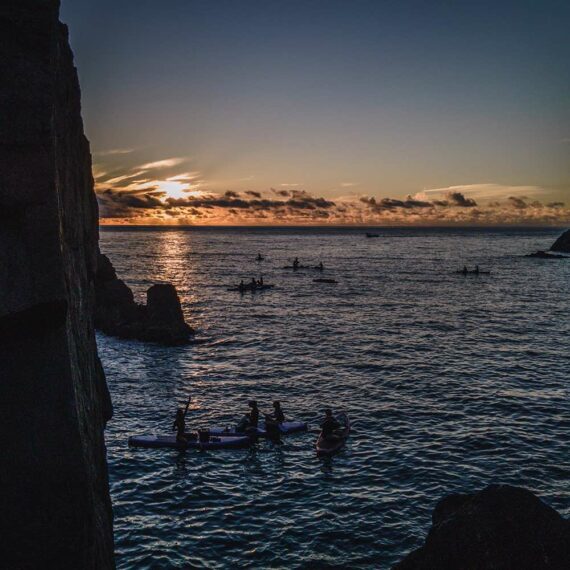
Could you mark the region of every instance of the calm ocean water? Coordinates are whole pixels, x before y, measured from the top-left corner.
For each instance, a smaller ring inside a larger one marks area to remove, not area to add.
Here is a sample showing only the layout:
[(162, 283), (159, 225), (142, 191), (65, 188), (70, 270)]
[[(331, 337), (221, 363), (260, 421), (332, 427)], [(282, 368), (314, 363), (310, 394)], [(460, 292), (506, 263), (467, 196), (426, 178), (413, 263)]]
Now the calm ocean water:
[[(523, 258), (521, 254), (549, 247), (560, 230), (485, 230), (385, 229), (378, 239), (366, 239), (360, 230), (211, 229), (186, 231), (102, 231), (101, 247), (139, 298), (154, 281), (171, 281), (178, 287), (187, 317), (202, 343), (186, 347), (167, 348), (98, 336), (99, 348), (116, 410), (106, 432), (113, 504), (118, 568), (387, 568), (423, 541), (436, 500), (450, 492), (477, 490), (494, 481), (530, 487), (563, 514), (570, 515), (570, 402), (568, 393), (570, 362), (570, 262)], [(310, 422), (310, 433), (289, 437), (280, 447), (264, 442), (249, 451), (198, 452), (128, 449), (127, 438), (131, 434), (169, 432), (176, 407), (191, 393), (196, 403), (188, 418), (191, 426), (227, 425), (240, 417), (253, 397), (268, 411), (273, 398), (282, 400), (287, 415)], [(354, 428), (346, 450), (328, 460), (317, 460), (314, 450), (318, 421), (325, 406), (348, 411)], [(314, 284), (315, 273), (282, 270), (295, 257), (314, 264), (322, 260), (327, 268), (323, 276), (338, 279), (338, 285)], [(227, 291), (228, 286), (260, 274), (276, 289), (255, 295)], [(465, 277), (451, 272), (465, 264), (491, 270), (493, 274)], [(258, 251), (267, 256), (263, 263), (254, 261)]]

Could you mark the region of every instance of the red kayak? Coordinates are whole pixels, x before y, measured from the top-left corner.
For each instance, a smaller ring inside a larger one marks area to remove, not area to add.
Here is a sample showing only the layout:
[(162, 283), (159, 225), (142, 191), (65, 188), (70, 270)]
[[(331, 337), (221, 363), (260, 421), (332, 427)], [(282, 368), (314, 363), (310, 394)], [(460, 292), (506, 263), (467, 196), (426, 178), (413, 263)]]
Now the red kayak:
[(338, 429), (331, 435), (327, 437), (323, 437), (322, 433), (320, 434), (316, 444), (317, 455), (322, 456), (328, 456), (337, 452), (342, 448), (343, 448), (350, 433), (350, 422), (347, 413), (340, 413), (336, 418), (342, 427)]

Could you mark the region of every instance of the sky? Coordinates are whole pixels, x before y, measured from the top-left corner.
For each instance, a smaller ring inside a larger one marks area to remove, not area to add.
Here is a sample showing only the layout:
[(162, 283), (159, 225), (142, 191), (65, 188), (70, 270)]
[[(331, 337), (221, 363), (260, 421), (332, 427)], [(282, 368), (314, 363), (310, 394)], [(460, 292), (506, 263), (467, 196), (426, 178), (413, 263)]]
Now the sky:
[(570, 3), (566, 0), (485, 2), (341, 0), (62, 0), (61, 19), (68, 24), (81, 82), (85, 129), (92, 146), (94, 169), (102, 223), (166, 224), (279, 224), (464, 225), (531, 224), (566, 225), (570, 220)]

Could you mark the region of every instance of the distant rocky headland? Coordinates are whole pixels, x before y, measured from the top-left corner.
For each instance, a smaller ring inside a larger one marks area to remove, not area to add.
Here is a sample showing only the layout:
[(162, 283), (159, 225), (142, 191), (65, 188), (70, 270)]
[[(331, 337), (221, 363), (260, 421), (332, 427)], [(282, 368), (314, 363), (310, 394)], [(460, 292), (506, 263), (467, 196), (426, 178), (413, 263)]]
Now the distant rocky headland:
[(423, 546), (411, 553), (394, 566), (394, 570), (461, 570), (465, 569), (482, 570), (562, 570), (570, 568), (570, 523), (528, 490), (507, 485), (492, 485), (481, 491), (471, 494), (455, 494), (442, 499), (437, 505), (432, 516), (432, 526)]
[(562, 234), (555, 242), (550, 249), (552, 251), (568, 253), (570, 254), (570, 229)]
[(552, 251), (557, 252), (566, 253), (570, 254), (570, 230), (567, 230), (555, 241), (548, 252), (543, 250), (535, 252), (536, 253), (527, 254), (526, 257), (538, 258), (545, 259), (568, 259), (568, 256), (549, 253)]
[(187, 344), (193, 331), (184, 319), (179, 298), (174, 286), (170, 284), (155, 284), (147, 290), (147, 304), (143, 305), (135, 302), (133, 293), (123, 280), (119, 279), (111, 262), (107, 256), (99, 253), (97, 257), (97, 267), (95, 282), (96, 299), (94, 317), (95, 327), (108, 335), (126, 338), (172, 345)]

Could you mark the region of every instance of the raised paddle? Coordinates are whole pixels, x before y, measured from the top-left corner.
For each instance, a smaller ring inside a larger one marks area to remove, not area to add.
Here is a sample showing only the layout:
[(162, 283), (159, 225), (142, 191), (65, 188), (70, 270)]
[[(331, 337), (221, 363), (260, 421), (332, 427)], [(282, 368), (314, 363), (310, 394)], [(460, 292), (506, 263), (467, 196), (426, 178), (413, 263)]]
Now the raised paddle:
[(184, 417), (185, 417), (189, 408), (189, 404), (190, 406), (192, 396), (190, 395), (186, 404), (184, 412)]

